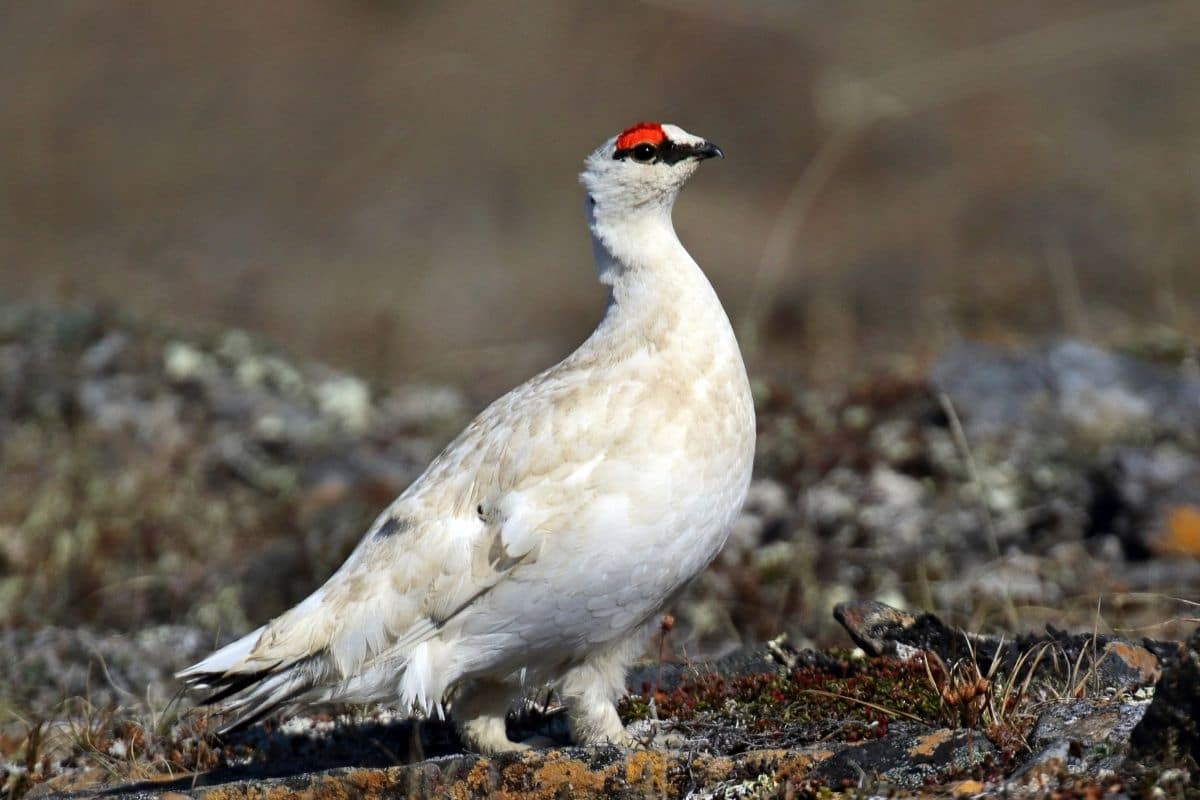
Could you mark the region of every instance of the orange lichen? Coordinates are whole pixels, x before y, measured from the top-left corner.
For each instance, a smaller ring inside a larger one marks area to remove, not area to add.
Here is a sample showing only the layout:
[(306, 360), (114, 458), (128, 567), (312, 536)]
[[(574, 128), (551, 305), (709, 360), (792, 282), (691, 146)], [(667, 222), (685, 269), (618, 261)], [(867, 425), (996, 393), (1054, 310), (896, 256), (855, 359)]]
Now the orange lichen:
[(488, 794), (495, 786), (496, 776), (492, 762), (487, 759), (481, 759), (472, 766), (460, 785), (454, 788), (459, 791), (464, 788), (470, 792), (471, 796)]
[(910, 755), (915, 756), (932, 756), (938, 747), (953, 737), (954, 731), (947, 729), (941, 729), (920, 737), (915, 744), (909, 751)]
[(817, 750), (809, 752), (784, 751), (779, 751), (781, 755), (779, 760), (771, 771), (782, 783), (794, 783), (804, 780), (815, 766), (833, 756), (834, 752), (830, 750)]
[(654, 796), (661, 796), (665, 794), (668, 786), (667, 771), (667, 761), (664, 753), (660, 751), (643, 750), (631, 752), (626, 762), (625, 773), (625, 780), (629, 785), (638, 787), (645, 790)]
[(536, 791), (525, 797), (560, 797), (564, 791), (580, 796), (600, 796), (604, 791), (606, 776), (603, 772), (596, 772), (577, 760), (562, 757), (550, 758), (533, 772), (533, 787)]
[(1157, 682), (1161, 675), (1161, 668), (1158, 658), (1146, 648), (1119, 641), (1115, 641), (1108, 644), (1105, 648), (1105, 654), (1110, 653), (1118, 657), (1131, 668), (1137, 670), (1143, 681), (1144, 685), (1151, 685)]
[(947, 787), (952, 794), (956, 797), (969, 796), (973, 796), (983, 792), (985, 788), (985, 784), (977, 780), (962, 780), (951, 784)]
[(1163, 534), (1158, 543), (1158, 549), (1163, 552), (1200, 557), (1200, 507), (1188, 503), (1170, 508), (1165, 517)]
[(365, 797), (376, 797), (381, 796), (388, 790), (395, 786), (395, 776), (391, 770), (365, 769), (358, 769), (346, 776), (346, 782), (352, 786)]

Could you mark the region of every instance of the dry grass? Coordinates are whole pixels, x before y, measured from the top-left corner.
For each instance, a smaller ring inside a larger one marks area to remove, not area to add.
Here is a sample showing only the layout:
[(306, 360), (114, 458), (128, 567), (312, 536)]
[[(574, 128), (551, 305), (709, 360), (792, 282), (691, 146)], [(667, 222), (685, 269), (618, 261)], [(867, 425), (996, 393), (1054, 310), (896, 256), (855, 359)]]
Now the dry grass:
[(1025, 740), (1037, 718), (1045, 698), (1056, 691), (1052, 686), (1054, 681), (1041, 676), (1035, 685), (1035, 678), (1046, 654), (1054, 645), (1049, 643), (1022, 652), (1008, 670), (1001, 672), (1001, 646), (986, 671), (982, 670), (975, 656), (971, 640), (967, 637), (968, 656), (948, 665), (934, 653), (922, 653), (928, 679), (938, 696), (945, 724), (950, 727), (966, 727), (983, 729), (998, 747), (1011, 753), (1014, 749), (1029, 750)]

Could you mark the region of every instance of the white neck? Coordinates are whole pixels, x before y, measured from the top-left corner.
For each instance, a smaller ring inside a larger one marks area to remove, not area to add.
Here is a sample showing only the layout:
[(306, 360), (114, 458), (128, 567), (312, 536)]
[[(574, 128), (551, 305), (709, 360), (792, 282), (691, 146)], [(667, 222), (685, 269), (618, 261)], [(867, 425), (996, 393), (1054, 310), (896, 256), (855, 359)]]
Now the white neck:
[(614, 294), (620, 294), (629, 284), (650, 281), (671, 283), (692, 273), (699, 273), (699, 268), (679, 240), (674, 229), (669, 205), (644, 206), (633, 213), (601, 214), (589, 197), (585, 207), (599, 281), (614, 288)]
[(679, 337), (694, 340), (701, 335), (697, 327), (709, 333), (729, 327), (724, 312), (706, 276), (678, 239), (672, 223), (670, 206), (642, 207), (635, 213), (597, 214), (594, 204), (588, 201), (587, 214), (599, 280), (611, 288), (605, 317), (596, 332), (602, 336), (629, 334), (638, 339), (646, 338), (650, 330), (659, 344)]

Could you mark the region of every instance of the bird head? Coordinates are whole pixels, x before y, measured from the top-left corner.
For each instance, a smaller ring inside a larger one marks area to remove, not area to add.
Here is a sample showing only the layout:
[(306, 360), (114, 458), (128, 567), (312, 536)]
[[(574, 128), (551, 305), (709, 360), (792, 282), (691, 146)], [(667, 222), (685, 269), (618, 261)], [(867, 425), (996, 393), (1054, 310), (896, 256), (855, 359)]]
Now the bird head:
[(660, 209), (669, 212), (679, 191), (703, 160), (724, 155), (719, 147), (674, 125), (648, 122), (641, 122), (612, 137), (587, 157), (581, 181), (588, 192), (589, 217), (611, 217), (633, 212), (641, 213)]

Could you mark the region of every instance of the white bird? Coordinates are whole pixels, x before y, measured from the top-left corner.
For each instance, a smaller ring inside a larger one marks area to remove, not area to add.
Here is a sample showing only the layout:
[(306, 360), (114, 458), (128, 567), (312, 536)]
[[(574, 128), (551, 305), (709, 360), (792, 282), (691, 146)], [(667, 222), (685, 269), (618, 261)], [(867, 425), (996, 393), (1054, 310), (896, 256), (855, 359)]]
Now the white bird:
[(755, 419), (748, 379), (731, 325), (710, 283), (678, 239), (670, 217), (678, 192), (702, 160), (724, 156), (718, 147), (671, 124), (639, 123), (605, 142), (587, 158), (581, 178), (599, 280), (610, 287), (607, 308), (595, 332), (567, 358), (497, 400), (479, 415), (376, 520), (348, 559), (324, 585), (292, 609), (177, 675), (191, 686), (215, 690), (205, 702), (235, 716), (231, 729), (283, 707), (335, 701), (399, 703), (405, 710), (441, 711), (447, 699), (465, 745), (484, 754), (524, 749), (505, 734), (505, 713), (524, 685), (557, 685), (575, 742), (632, 744), (614, 706), (649, 623), (718, 553), (747, 493), (755, 444)]

